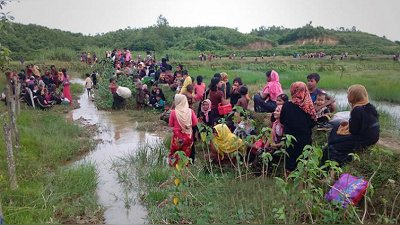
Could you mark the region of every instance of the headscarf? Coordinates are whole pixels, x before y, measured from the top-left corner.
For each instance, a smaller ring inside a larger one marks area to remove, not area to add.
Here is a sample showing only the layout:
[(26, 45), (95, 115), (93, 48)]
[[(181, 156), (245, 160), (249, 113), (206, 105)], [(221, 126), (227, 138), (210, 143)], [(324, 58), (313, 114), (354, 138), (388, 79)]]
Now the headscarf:
[(126, 50), (126, 59), (125, 59), (128, 63), (131, 59), (131, 54), (129, 50)]
[[(209, 99), (205, 99), (207, 100), (204, 100), (201, 106), (201, 112), (203, 112), (205, 116), (205, 121), (208, 122), (209, 122), (209, 113), (211, 110), (211, 101)], [(206, 110), (203, 109), (203, 106), (206, 101), (209, 105), (208, 109)]]
[(218, 154), (220, 155), (222, 161), (223, 158), (224, 160), (224, 153), (228, 154), (239, 150), (243, 153), (245, 153), (244, 150), (242, 140), (232, 133), (227, 126), (227, 125), (223, 124), (219, 124), (215, 126), (214, 127), (218, 135), (213, 138), (214, 143)]
[(272, 70), (271, 75), (271, 80), (267, 83), (262, 92), (264, 93), (266, 91), (269, 93), (270, 97), (271, 100), (276, 101), (278, 95), (282, 93), (282, 88), (280, 83), (279, 82), (279, 75), (276, 71)]
[(228, 74), (226, 72), (222, 72), (221, 74), (220, 72), (221, 78), (222, 83), (223, 81), (223, 90), (225, 98), (228, 96), (226, 96), (227, 94), (227, 90), (228, 92), (227, 88), (227, 84), (225, 83), (229, 82), (228, 78)]
[(367, 92), (366, 88), (362, 85), (357, 84), (349, 87), (348, 92), (348, 100), (350, 104), (352, 109), (353, 109), (358, 106), (363, 106), (369, 103), (368, 93)]
[(39, 67), (36, 65), (34, 65), (33, 70), (33, 74), (38, 77), (42, 76), (41, 75), (39, 71)]
[(295, 82), (291, 84), (290, 90), (292, 98), (291, 102), (296, 105), (297, 105), (306, 113), (310, 115), (312, 116), (310, 117), (316, 121), (316, 112), (309, 92), (305, 83), (301, 82)]
[[(357, 84), (349, 87), (347, 94), (349, 103), (353, 111), (354, 107), (367, 105), (369, 102), (368, 94), (366, 88), (362, 85)], [(338, 136), (339, 135), (347, 135), (351, 134), (349, 128), (349, 124), (345, 126), (340, 125), (337, 131)]]
[(182, 129), (182, 133), (183, 133), (191, 135), (192, 133), (192, 113), (189, 107), (188, 100), (187, 102), (187, 98), (185, 95), (177, 94), (176, 94), (174, 99), (175, 101), (175, 112), (178, 122)]
[(221, 80), (225, 82), (228, 82), (228, 74), (225, 72), (223, 72), (219, 75), (221, 75)]

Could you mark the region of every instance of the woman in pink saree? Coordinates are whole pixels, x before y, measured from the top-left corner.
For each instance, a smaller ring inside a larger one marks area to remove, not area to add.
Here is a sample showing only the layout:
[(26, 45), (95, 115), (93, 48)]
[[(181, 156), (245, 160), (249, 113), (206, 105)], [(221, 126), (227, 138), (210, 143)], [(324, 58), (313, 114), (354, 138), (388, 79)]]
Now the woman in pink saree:
[(62, 69), (62, 73), (63, 73), (62, 77), (60, 81), (62, 82), (63, 88), (63, 92), (64, 98), (66, 98), (70, 101), (70, 105), (71, 104), (73, 100), (70, 91), (70, 78), (68, 74), (66, 73), (67, 71), (66, 69)]

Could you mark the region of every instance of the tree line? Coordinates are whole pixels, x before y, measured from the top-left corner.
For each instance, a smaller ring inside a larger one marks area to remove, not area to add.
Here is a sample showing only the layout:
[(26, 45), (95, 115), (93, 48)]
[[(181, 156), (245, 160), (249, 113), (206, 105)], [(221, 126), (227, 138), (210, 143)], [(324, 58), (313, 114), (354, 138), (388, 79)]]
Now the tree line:
[(10, 25), (3, 28), (5, 33), (0, 36), (0, 42), (11, 50), (11, 57), (16, 60), (23, 56), (25, 59), (33, 59), (43, 52), (57, 48), (69, 49), (76, 52), (83, 51), (91, 47), (116, 49), (125, 47), (135, 51), (143, 51), (147, 50), (158, 51), (172, 50), (199, 51), (228, 51), (234, 49), (239, 49), (254, 42), (268, 42), (274, 47), (283, 44), (293, 43), (297, 40), (307, 38), (320, 37), (325, 35), (330, 36), (339, 41), (340, 45), (347, 46), (356, 46), (360, 47), (367, 46), (397, 46), (399, 44), (378, 36), (358, 31), (343, 31), (311, 26), (311, 22), (302, 27), (292, 29), (277, 26), (267, 27), (263, 26), (252, 30), (249, 34), (245, 34), (234, 29), (223, 27), (202, 26), (192, 27), (171, 27), (165, 18), (160, 15), (155, 25), (144, 28), (128, 28), (97, 35), (91, 36), (48, 28), (33, 24), (25, 25), (17, 23), (9, 23)]

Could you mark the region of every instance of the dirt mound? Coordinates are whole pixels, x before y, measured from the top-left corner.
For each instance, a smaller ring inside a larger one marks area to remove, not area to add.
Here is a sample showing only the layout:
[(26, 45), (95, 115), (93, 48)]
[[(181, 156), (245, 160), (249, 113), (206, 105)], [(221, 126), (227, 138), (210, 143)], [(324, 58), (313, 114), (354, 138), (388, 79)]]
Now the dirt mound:
[(273, 47), (271, 43), (267, 41), (257, 41), (255, 42), (249, 43), (248, 45), (241, 47), (232, 47), (233, 50), (260, 50), (269, 49)]
[(308, 43), (323, 44), (331, 45), (335, 45), (339, 44), (339, 40), (331, 36), (318, 36), (320, 37), (308, 38), (300, 39), (295, 42), (295, 43), (299, 45), (303, 45)]

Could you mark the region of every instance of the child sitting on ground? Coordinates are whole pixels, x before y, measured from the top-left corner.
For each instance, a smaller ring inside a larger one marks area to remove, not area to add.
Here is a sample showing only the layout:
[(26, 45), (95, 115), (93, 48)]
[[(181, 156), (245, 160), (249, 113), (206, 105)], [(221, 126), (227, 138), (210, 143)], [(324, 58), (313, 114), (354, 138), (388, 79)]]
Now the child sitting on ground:
[[(311, 97), (313, 103), (314, 102), (315, 102), (317, 98), (317, 95), (321, 93), (325, 93), (326, 94), (326, 92), (321, 89), (317, 88), (318, 83), (320, 80), (320, 75), (317, 73), (312, 73), (307, 76), (307, 87)], [(323, 105), (319, 106), (315, 106), (315, 110), (318, 111), (322, 108), (324, 107), (328, 107), (330, 111), (331, 112), (332, 112), (336, 111), (337, 107), (334, 98), (328, 95), (326, 95), (326, 101), (327, 100)]]
[(236, 124), (238, 124), (233, 132), (235, 135), (242, 139), (246, 138), (248, 136), (252, 135), (256, 135), (253, 124), (252, 123), (250, 120), (249, 116), (246, 114), (240, 114), (237, 112), (235, 112), (234, 115), (235, 120)]
[(145, 94), (143, 90), (143, 86), (142, 86), (141, 82), (137, 82), (135, 86), (136, 92), (136, 100), (137, 110), (140, 110), (138, 109), (143, 108), (144, 110), (144, 106)]
[(156, 98), (157, 102), (154, 105), (154, 109), (156, 109), (158, 111), (164, 111), (165, 102), (162, 100), (161, 95), (157, 94)]
[(265, 151), (267, 152), (271, 152), (275, 150), (280, 148), (282, 146), (281, 142), (283, 135), (283, 126), (280, 121), (280, 114), (282, 109), (282, 105), (278, 105), (273, 114), (275, 119), (275, 122), (273, 122), (272, 129), (270, 133), (270, 139), (267, 138), (266, 137), (264, 141), (262, 138), (255, 142), (253, 147), (251, 151), (254, 154), (258, 155)]
[[(316, 112), (317, 122), (317, 126), (318, 126), (317, 130), (331, 130), (332, 128), (333, 127), (329, 124), (328, 123), (330, 120), (330, 116), (331, 116), (329, 108), (326, 105)], [(317, 106), (321, 107), (322, 106), (326, 103), (327, 99), (327, 94), (325, 93), (319, 93), (314, 104)]]
[(164, 107), (164, 111), (160, 117), (160, 120), (162, 120), (166, 122), (167, 123), (169, 123), (169, 116), (170, 118), (171, 109), (170, 105), (166, 103)]
[(239, 92), (240, 90), (241, 97), (238, 101), (236, 105), (237, 106), (239, 106), (243, 108), (243, 110), (247, 110), (248, 106), (249, 100), (247, 97), (248, 89), (246, 86), (241, 86)]

